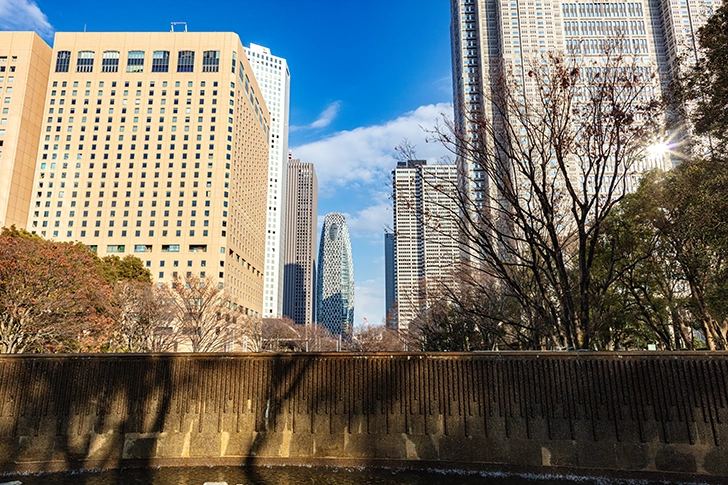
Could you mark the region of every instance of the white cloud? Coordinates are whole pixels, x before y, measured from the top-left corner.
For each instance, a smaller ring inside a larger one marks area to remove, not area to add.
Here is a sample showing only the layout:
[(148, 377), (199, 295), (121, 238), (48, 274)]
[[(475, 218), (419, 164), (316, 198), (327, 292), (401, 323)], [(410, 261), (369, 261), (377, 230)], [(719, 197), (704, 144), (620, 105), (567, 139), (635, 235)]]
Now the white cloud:
[(336, 101), (331, 103), (322, 111), (317, 119), (311, 124), (303, 126), (291, 126), (288, 131), (296, 131), (304, 129), (310, 129), (325, 128), (331, 124), (337, 116), (341, 108), (341, 101)]
[[(392, 206), (388, 199), (357, 211), (354, 215), (347, 212), (343, 212), (351, 238), (358, 238), (375, 239), (375, 242), (381, 242), (381, 238), (384, 230), (392, 226)], [(317, 233), (320, 234), (326, 214), (319, 214), (317, 218)]]
[(43, 37), (52, 37), (54, 30), (47, 17), (40, 9), (36, 3), (31, 0), (0, 0), (0, 30), (27, 31), (34, 31)]
[(320, 117), (309, 126), (312, 128), (321, 128), (329, 126), (336, 117), (337, 116), (341, 106), (341, 101), (337, 101), (331, 104), (318, 116)]
[(364, 184), (375, 182), (384, 182), (389, 179), (389, 174), (396, 164), (394, 148), (398, 146), (405, 138), (415, 145), (418, 158), (433, 162), (450, 153), (439, 143), (425, 143), (426, 134), (424, 130), (431, 129), (435, 126), (436, 120), (444, 115), (451, 116), (452, 108), (451, 104), (442, 104), (422, 106), (395, 119), (379, 125), (357, 128), (353, 130), (339, 132), (318, 141), (292, 148), (295, 158), (314, 163), (322, 196), (332, 195), (336, 186), (345, 186), (353, 183)]
[(355, 215), (345, 214), (346, 219), (351, 237), (376, 238), (376, 242), (380, 242), (384, 229), (392, 226), (392, 206), (390, 202), (386, 201), (375, 205), (370, 206), (358, 211)]
[(359, 326), (365, 321), (370, 325), (379, 325), (383, 324), (385, 300), (385, 287), (383, 278), (377, 278), (364, 281), (364, 282), (355, 286), (355, 325)]

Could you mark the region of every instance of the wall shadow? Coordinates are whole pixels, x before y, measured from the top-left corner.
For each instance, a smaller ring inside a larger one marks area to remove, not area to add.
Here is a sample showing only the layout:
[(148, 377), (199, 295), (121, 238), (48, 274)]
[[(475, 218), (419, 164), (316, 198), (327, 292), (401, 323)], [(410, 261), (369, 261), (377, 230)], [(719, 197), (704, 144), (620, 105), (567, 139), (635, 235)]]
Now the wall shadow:
[(267, 483), (255, 465), (284, 464), (375, 466), (395, 464), (526, 471), (599, 470), (636, 477), (675, 476), (728, 477), (728, 353), (581, 353), (497, 352), (458, 354), (393, 353), (89, 355), (0, 357), (0, 467), (2, 473), (90, 468), (144, 467), (151, 482), (154, 466), (221, 465), (242, 466), (251, 483)]

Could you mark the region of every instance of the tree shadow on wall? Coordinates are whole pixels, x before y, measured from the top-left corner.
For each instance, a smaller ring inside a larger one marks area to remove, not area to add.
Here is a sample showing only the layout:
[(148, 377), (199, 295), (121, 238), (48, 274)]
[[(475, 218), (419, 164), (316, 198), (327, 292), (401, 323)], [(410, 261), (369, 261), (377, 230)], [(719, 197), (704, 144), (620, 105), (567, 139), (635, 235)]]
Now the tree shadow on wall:
[[(163, 357), (108, 355), (82, 355), (50, 356), (27, 355), (0, 357), (0, 455), (6, 457), (1, 470), (6, 474), (23, 471), (46, 472), (91, 469), (113, 469), (123, 465), (122, 456), (135, 457), (125, 462), (148, 471), (139, 475), (151, 479), (151, 464), (157, 451), (154, 436), (164, 431), (170, 407), (171, 359)], [(74, 480), (81, 485), (94, 478), (89, 475), (78, 474)]]

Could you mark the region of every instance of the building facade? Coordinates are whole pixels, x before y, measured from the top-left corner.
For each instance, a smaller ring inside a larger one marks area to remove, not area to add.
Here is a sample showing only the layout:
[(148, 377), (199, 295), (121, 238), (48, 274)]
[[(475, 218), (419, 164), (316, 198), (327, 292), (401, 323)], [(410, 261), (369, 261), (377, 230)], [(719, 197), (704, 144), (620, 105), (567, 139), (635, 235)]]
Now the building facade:
[(284, 291), (284, 260), (286, 228), (286, 185), (288, 154), (289, 104), (290, 98), (290, 74), (286, 60), (280, 57), (273, 56), (268, 48), (251, 43), (245, 50), (270, 114), (270, 151), (269, 155), (266, 236), (265, 273), (263, 315), (268, 318), (281, 316), (283, 311)]
[(317, 322), (330, 331), (333, 335), (350, 336), (353, 328), (354, 318), (354, 272), (351, 246), (348, 228), (345, 218), (341, 213), (333, 212), (325, 216), (320, 239), (316, 289), (317, 297)]
[(294, 159), (289, 161), (287, 168), (286, 218), (284, 286), (283, 314), (301, 325), (315, 322), (316, 268), (316, 238), (318, 206), (318, 184), (314, 165)]
[(158, 282), (171, 282), (175, 276), (195, 275), (228, 288), (234, 306), (250, 315), (262, 315), (270, 115), (240, 40), (235, 33), (168, 33), (56, 33), (51, 62), (27, 228), (32, 232), (57, 241), (79, 241), (96, 250), (100, 257), (133, 255), (140, 258)]
[(385, 232), (384, 237), (385, 259), (385, 325), (391, 328), (396, 328), (396, 293), (395, 258), (395, 234), (392, 232)]
[(405, 330), (424, 307), (437, 295), (443, 284), (447, 285), (453, 281), (454, 272), (460, 259), (460, 251), (458, 242), (457, 201), (451, 196), (458, 184), (458, 174), (456, 166), (451, 164), (428, 164), (423, 160), (400, 161), (393, 172), (394, 241), (394, 256), (396, 291), (396, 328)]
[(0, 227), (18, 226), (25, 227), (27, 220), (33, 186), (33, 179), (44, 114), (43, 110), (50, 66), (52, 49), (36, 34), (31, 32), (0, 32), (0, 175)]
[[(475, 119), (498, 119), (490, 100), (498, 97), (498, 81), (500, 73), (507, 72), (522, 86), (526, 97), (533, 93), (535, 79), (529, 79), (527, 66), (548, 52), (562, 54), (569, 58), (587, 59), (599, 63), (610, 50), (626, 57), (642, 73), (655, 76), (649, 93), (658, 100), (675, 72), (679, 59), (684, 58), (689, 63), (695, 61), (696, 32), (720, 4), (720, 0), (646, 0), (630, 3), (618, 1), (577, 3), (566, 0), (520, 0), (508, 1), (486, 0), (451, 0), (451, 33), (453, 85), (456, 128), (468, 138)], [(494, 196), (486, 178), (479, 168), (460, 153), (459, 161), (462, 165), (465, 182), (473, 200)], [(640, 172), (654, 168), (667, 169), (673, 167), (669, 157), (651, 157), (635, 168), (637, 174), (628, 181), (627, 191), (636, 189)]]

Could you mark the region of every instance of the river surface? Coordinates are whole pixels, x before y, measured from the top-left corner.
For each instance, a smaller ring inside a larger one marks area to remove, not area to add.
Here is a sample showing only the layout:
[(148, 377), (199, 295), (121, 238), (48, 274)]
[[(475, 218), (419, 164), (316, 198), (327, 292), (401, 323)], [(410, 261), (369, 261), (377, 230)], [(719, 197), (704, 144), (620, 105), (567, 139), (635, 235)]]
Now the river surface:
[(0, 477), (0, 484), (17, 481), (25, 485), (202, 485), (208, 482), (225, 482), (229, 485), (366, 485), (428, 485), (432, 484), (453, 485), (654, 485), (666, 483), (641, 480), (630, 480), (506, 475), (502, 474), (460, 473), (451, 472), (375, 469), (308, 467), (191, 467), (185, 468), (132, 469), (81, 473), (61, 473)]

